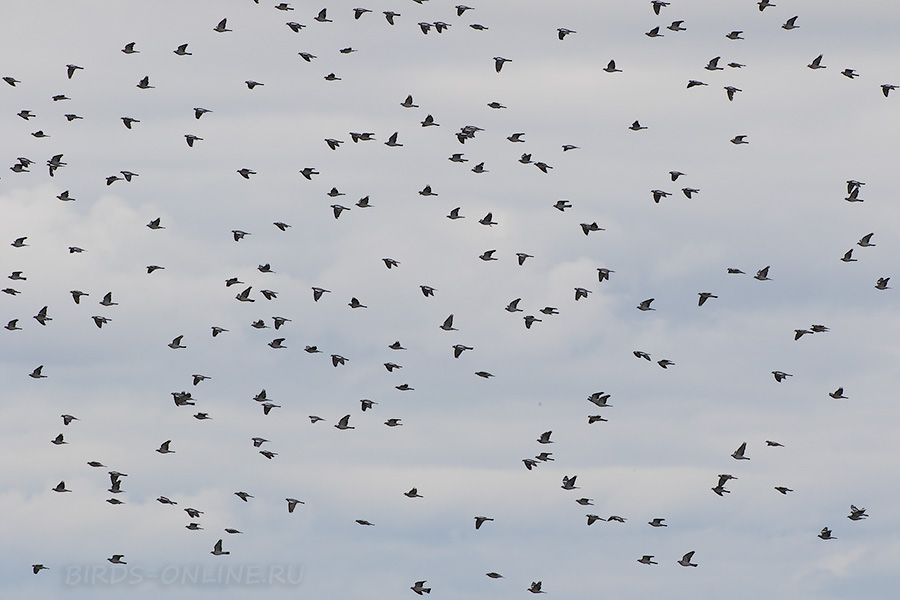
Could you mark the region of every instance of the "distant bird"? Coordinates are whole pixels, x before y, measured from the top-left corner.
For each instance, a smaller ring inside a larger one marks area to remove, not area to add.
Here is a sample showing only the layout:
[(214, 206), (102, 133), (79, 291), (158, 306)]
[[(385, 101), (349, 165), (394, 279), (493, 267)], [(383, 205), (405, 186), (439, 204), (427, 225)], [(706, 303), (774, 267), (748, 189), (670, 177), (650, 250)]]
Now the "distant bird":
[(482, 526), (484, 522), (488, 521), (492, 521), (495, 519), (491, 518), (482, 516), (476, 516), (475, 518), (474, 516), (475, 522), (475, 529), (478, 530)]
[(682, 566), (687, 567), (695, 567), (699, 566), (695, 563), (692, 563), (691, 561), (695, 551), (691, 551), (683, 555), (683, 558), (676, 562)]
[(839, 387), (833, 392), (829, 392), (829, 396), (835, 399), (848, 399), (848, 397), (844, 396), (843, 393), (843, 387)]
[(120, 554), (115, 554), (111, 557), (106, 559), (111, 563), (116, 564), (126, 564), (128, 563), (122, 560), (122, 559), (126, 555)]
[(578, 32), (565, 28), (559, 28), (557, 29), (558, 35), (558, 39), (560, 40), (564, 40), (564, 39), (567, 35), (576, 33)]
[(150, 221), (146, 226), (152, 230), (165, 229), (165, 227), (160, 225), (161, 221), (161, 218), (157, 217), (157, 218)]
[(668, 526), (662, 522), (666, 519), (662, 518), (653, 518), (652, 520), (648, 522), (648, 524), (654, 527), (666, 527)]
[(490, 378), (495, 376), (491, 373), (486, 371), (478, 371), (474, 374), (485, 379), (486, 379)]
[(226, 24), (227, 22), (227, 18), (223, 18), (216, 26), (213, 30), (219, 33), (222, 33), (232, 31), (231, 29), (227, 29)]
[(818, 535), (818, 537), (824, 540), (829, 540), (838, 539), (832, 536), (832, 531), (828, 527), (824, 527)]
[(291, 498), (286, 498), (288, 511), (289, 513), (293, 513), (295, 508), (299, 504), (303, 504), (305, 503), (297, 499)]
[(797, 21), (798, 16), (793, 16), (786, 21), (781, 27), (786, 30), (797, 29), (799, 26), (795, 25), (796, 19)]
[(746, 450), (746, 442), (743, 442), (736, 451), (732, 453), (732, 457), (737, 460), (749, 460), (749, 457), (746, 457), (744, 454)]
[(580, 223), (580, 226), (585, 236), (589, 235), (589, 233), (599, 231), (603, 231), (606, 229), (600, 228), (596, 221), (591, 223)]
[[(402, 347), (401, 343), (398, 341), (396, 341), (388, 346), (390, 349), (397, 350), (404, 350), (407, 348)], [(451, 314), (450, 323), (452, 326), (452, 316)], [(446, 321), (445, 324), (447, 324)]]
[(782, 495), (786, 495), (788, 493), (793, 491), (792, 489), (782, 486), (775, 486), (775, 488), (773, 488), (782, 494)]
[(495, 64), (495, 68), (496, 72), (500, 72), (504, 63), (507, 62), (511, 62), (511, 59), (507, 59), (502, 57), (497, 56), (499, 57), (494, 57)]
[(725, 86), (724, 88), (726, 91), (729, 101), (733, 101), (734, 96), (736, 92), (741, 92), (742, 90), (732, 86)]
[(173, 52), (178, 55), (182, 56), (187, 55), (192, 55), (192, 53), (187, 51), (187, 48), (188, 44), (186, 43), (178, 46)]
[(721, 58), (720, 55), (709, 60), (707, 64), (704, 68), (709, 71), (720, 70), (724, 70), (724, 68), (718, 66), (718, 62)]
[(432, 588), (428, 587), (423, 587), (427, 580), (423, 580), (421, 581), (417, 581), (410, 589), (416, 593), (416, 594), (421, 595), (424, 593), (430, 594)]
[(596, 392), (587, 397), (588, 402), (589, 401), (601, 408), (613, 407), (607, 403), (607, 402), (610, 397), (610, 395), (603, 392)]
[(846, 252), (840, 260), (844, 262), (855, 262), (858, 260), (853, 258), (852, 259), (852, 255), (853, 249), (852, 248)]
[(350, 414), (343, 416), (339, 421), (338, 424), (334, 425), (334, 427), (343, 430), (350, 429), (354, 429), (354, 427), (349, 425)]
[(655, 203), (659, 203), (661, 199), (670, 196), (671, 194), (667, 192), (660, 190), (651, 190), (652, 196)]
[(883, 278), (879, 278), (875, 284), (875, 288), (879, 290), (886, 290), (891, 288), (887, 285), (891, 277), (885, 277)]
[(873, 247), (876, 245), (871, 243), (871, 239), (874, 233), (868, 233), (859, 240), (857, 244), (862, 247)]
[(711, 298), (716, 299), (719, 297), (707, 292), (702, 292), (698, 294), (699, 296), (698, 306), (702, 306), (707, 300)]
[(882, 93), (886, 98), (889, 97), (889, 92), (898, 88), (898, 86), (897, 85), (889, 84), (881, 84)]
[(783, 444), (780, 443), (776, 441), (767, 440), (766, 442), (767, 446), (772, 447), (783, 447)]
[(126, 54), (130, 54), (139, 53), (139, 51), (135, 50), (134, 47), (136, 43), (137, 42), (131, 42), (127, 44), (126, 44), (122, 50), (120, 51)]
[(587, 298), (588, 294), (593, 292), (585, 288), (579, 287), (574, 288), (575, 292), (575, 300), (577, 301), (583, 298)]
[(826, 68), (825, 65), (820, 64), (823, 58), (822, 53), (812, 60), (808, 67), (809, 68), (814, 70), (817, 69)]
[(360, 303), (360, 302), (356, 297), (352, 297), (350, 303), (347, 304), (352, 308), (367, 308), (367, 306)]
[(390, 25), (394, 25), (394, 17), (398, 16), (402, 16), (398, 13), (391, 11), (383, 11), (383, 15), (384, 14), (387, 21)]
[(52, 488), (52, 491), (59, 492), (70, 492), (73, 490), (66, 489), (64, 481), (60, 481), (58, 485), (56, 487)]
[(647, 129), (647, 127), (645, 126), (641, 126), (638, 120), (635, 120), (631, 125), (629, 128), (633, 131), (637, 131)]
[(11, 246), (18, 248), (27, 246), (29, 245), (24, 242), (27, 238), (27, 236), (26, 236), (15, 239), (11, 244)]
[(541, 590), (542, 584), (541, 580), (536, 582), (532, 582), (529, 588), (528, 589), (530, 592), (535, 594), (540, 593), (547, 593)]
[(200, 107), (196, 107), (192, 110), (194, 110), (195, 119), (200, 119), (203, 114), (213, 111)]
[(224, 540), (220, 539), (215, 543), (214, 548), (210, 553), (217, 556), (222, 555), (227, 555), (231, 553), (228, 551), (223, 551), (222, 546)]
[(330, 291), (323, 288), (317, 287), (312, 287), (314, 301), (318, 301), (324, 293), (330, 293)]
[(840, 73), (843, 75), (848, 78), (853, 79), (859, 76), (859, 74), (855, 72), (855, 70), (850, 68), (846, 68)]
[(551, 431), (547, 431), (542, 433), (538, 439), (537, 438), (538, 443), (545, 444), (553, 443), (550, 439), (551, 434), (552, 436), (552, 429)]
[(49, 567), (47, 567), (42, 564), (33, 564), (32, 567), (33, 572), (36, 576), (41, 570), (49, 569)]
[(315, 20), (319, 22), (325, 23), (326, 22), (332, 22), (332, 20), (328, 19), (326, 15), (327, 10), (328, 9), (324, 8), (319, 11), (319, 12), (316, 17), (314, 17)]
[(606, 67), (603, 70), (609, 73), (623, 72), (622, 71), (621, 69), (618, 69), (617, 70), (615, 60), (610, 60)]
[(497, 258), (492, 255), (497, 251), (495, 250), (487, 250), (479, 256), (480, 259), (484, 261), (493, 261), (498, 260)]
[(457, 208), (452, 209), (448, 215), (447, 216), (448, 219), (454, 220), (458, 219), (465, 218), (464, 216), (460, 215), (459, 216), (460, 207), (455, 207)]
[(746, 38), (741, 37), (742, 32), (744, 31), (737, 30), (731, 32), (725, 36), (727, 38), (733, 40), (742, 40)]
[(438, 194), (433, 192), (431, 187), (430, 185), (426, 185), (423, 189), (424, 190), (419, 191), (418, 193), (423, 196), (437, 196)]
[(522, 460), (522, 461), (526, 467), (529, 471), (533, 469), (534, 467), (538, 465), (538, 463), (535, 459), (527, 458)]
[[(675, 32), (688, 30), (681, 25), (685, 22), (682, 20), (676, 20), (671, 23), (667, 28), (668, 29)], [(744, 38), (739, 38), (742, 39)]]
[(526, 134), (521, 132), (520, 132), (516, 132), (518, 133), (514, 133), (507, 137), (507, 139), (511, 142), (525, 142), (525, 140), (521, 138)]
[(669, 6), (669, 2), (667, 2), (660, 0), (652, 0), (651, 2), (653, 10), (656, 15), (659, 15), (662, 7)]
[(184, 335), (180, 335), (175, 338), (172, 341), (168, 346), (173, 349), (182, 349), (187, 347), (180, 344)]
[(701, 81), (690, 79), (692, 80), (689, 80), (687, 85), (687, 89), (690, 89), (691, 87), (700, 86), (704, 86), (709, 85)]
[(759, 11), (762, 12), (765, 8), (770, 7), (776, 6), (777, 5), (771, 3), (770, 0), (759, 0), (757, 3), (759, 7)]
[(355, 8), (353, 9), (354, 13), (354, 18), (358, 20), (363, 14), (369, 12), (373, 12), (369, 9), (363, 8)]
[(408, 492), (404, 492), (404, 495), (410, 498), (421, 498), (424, 496), (419, 495), (416, 487), (412, 487)]
[(667, 369), (668, 366), (671, 366), (675, 364), (675, 363), (670, 360), (666, 359), (662, 359), (662, 360), (657, 361), (657, 364), (664, 369)]
[(768, 277), (768, 273), (770, 266), (766, 266), (758, 271), (753, 278), (761, 281), (765, 281), (772, 280)]
[(851, 520), (856, 521), (864, 519), (868, 517), (865, 508), (858, 508), (851, 504), (850, 507), (851, 514), (847, 518)]
[(43, 306), (40, 310), (37, 315), (34, 315), (34, 319), (38, 321), (42, 326), (45, 326), (47, 321), (53, 320), (49, 317), (47, 315), (48, 306)]
[(521, 252), (517, 252), (516, 254), (517, 258), (517, 261), (520, 266), (522, 266), (527, 258), (533, 258), (533, 255)]
[(106, 307), (113, 306), (117, 306), (119, 303), (112, 301), (112, 292), (107, 292), (104, 296), (102, 300), (98, 303)]
[(744, 135), (738, 135), (736, 136), (730, 140), (733, 144), (737, 145), (744, 144), (749, 144), (749, 142), (744, 139), (748, 136)]
[(65, 441), (64, 440), (64, 436), (61, 432), (50, 442), (54, 444), (55, 445), (61, 445), (69, 443)]
[(659, 31), (659, 26), (657, 26), (645, 33), (645, 35), (652, 38), (659, 37), (664, 37), (664, 34), (660, 34)]
[(649, 565), (658, 564), (658, 563), (652, 560), (655, 557), (652, 555), (643, 555), (642, 558), (638, 559), (638, 562)]
[(150, 85), (149, 84), (149, 76), (144, 76), (139, 82), (136, 86), (137, 87), (141, 89), (152, 89), (155, 87)]
[(793, 376), (792, 375), (781, 371), (772, 371), (772, 373), (776, 381), (780, 383), (781, 382), (785, 379), (785, 378)]
[(459, 358), (462, 353), (467, 350), (473, 350), (473, 347), (469, 347), (461, 344), (457, 344), (452, 347), (454, 350), (454, 358)]
[(507, 108), (507, 107), (498, 102), (494, 101), (487, 104), (488, 107), (495, 109), (503, 109)]
[(161, 454), (172, 453), (174, 453), (174, 451), (170, 450), (170, 444), (172, 440), (168, 440), (164, 442), (160, 445), (160, 446), (156, 451)]
[(643, 301), (637, 306), (638, 310), (645, 311), (656, 310), (649, 305), (654, 301), (654, 298), (650, 298)]

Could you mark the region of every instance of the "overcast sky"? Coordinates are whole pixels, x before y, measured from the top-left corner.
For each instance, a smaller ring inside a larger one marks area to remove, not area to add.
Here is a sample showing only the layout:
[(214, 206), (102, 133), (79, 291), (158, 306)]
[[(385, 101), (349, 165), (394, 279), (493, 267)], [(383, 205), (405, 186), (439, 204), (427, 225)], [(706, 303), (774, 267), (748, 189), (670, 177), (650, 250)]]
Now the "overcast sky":
[[(896, 63), (900, 7), (881, 1), (781, 0), (762, 11), (753, 0), (673, 0), (656, 15), (650, 2), (474, 2), (462, 16), (446, 0), (375, 2), (356, 20), (353, 3), (335, 2), (277, 10), (271, 0), (40, 1), (3, 9), (1, 82), (0, 251), (10, 293), (0, 295), (0, 322), (19, 321), (3, 333), (0, 508), (0, 596), (39, 598), (125, 598), (410, 597), (414, 583), (425, 579), (433, 597), (523, 598), (534, 581), (559, 598), (791, 598), (797, 600), (886, 598), (900, 586), (899, 408), (900, 317), (894, 284), (900, 284), (900, 207), (894, 199), (900, 89), (884, 96), (882, 84), (900, 84)], [(191, 392), (195, 406), (175, 406), (172, 392)], [(275, 406), (267, 416), (254, 398), (262, 389)], [(122, 472), (120, 494), (108, 493), (111, 470)], [(733, 475), (721, 497), (712, 492), (721, 474)], [(240, 572), (240, 582), (223, 583), (220, 567)], [(588, 402), (594, 392), (609, 394), (607, 409)], [(59, 153), (64, 163), (50, 178), (46, 162)], [(462, 144), (456, 134), (468, 125), (479, 129)], [(353, 143), (351, 133), (371, 133), (374, 140)], [(576, 476), (575, 490), (562, 490), (563, 477)], [(676, 563), (691, 550), (696, 569)], [(862, 182), (852, 203), (847, 180)], [(219, 538), (228, 556), (209, 555)], [(848, 519), (852, 503), (869, 518)], [(130, 571), (106, 561), (119, 553)], [(543, 451), (553, 459), (524, 467)], [(747, 461), (731, 458), (743, 442)], [(349, 413), (351, 430), (334, 428)], [(288, 513), (286, 497), (304, 502)], [(33, 318), (46, 305), (46, 326)], [(475, 531), (474, 516), (492, 517)], [(452, 313), (454, 331), (439, 328)], [(189, 581), (199, 568), (209, 581)]]

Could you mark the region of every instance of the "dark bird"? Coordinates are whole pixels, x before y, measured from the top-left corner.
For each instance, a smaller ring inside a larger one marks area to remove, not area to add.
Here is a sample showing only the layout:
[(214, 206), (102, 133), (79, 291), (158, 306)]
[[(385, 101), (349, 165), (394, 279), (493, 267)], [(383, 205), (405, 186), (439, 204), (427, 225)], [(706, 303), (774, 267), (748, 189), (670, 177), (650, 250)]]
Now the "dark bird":
[(500, 72), (504, 63), (507, 62), (511, 62), (511, 59), (507, 59), (502, 57), (497, 56), (499, 57), (494, 57), (495, 64), (495, 68), (496, 72)]
[(716, 299), (719, 297), (707, 292), (702, 292), (698, 294), (699, 298), (698, 302), (698, 306), (702, 306), (707, 300), (711, 298)]

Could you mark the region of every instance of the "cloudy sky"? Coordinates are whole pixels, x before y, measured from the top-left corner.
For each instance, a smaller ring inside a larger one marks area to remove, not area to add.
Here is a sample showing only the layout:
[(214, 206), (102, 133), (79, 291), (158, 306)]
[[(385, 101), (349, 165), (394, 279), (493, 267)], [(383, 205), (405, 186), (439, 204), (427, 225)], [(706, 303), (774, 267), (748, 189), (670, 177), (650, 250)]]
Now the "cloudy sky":
[[(876, 290), (878, 278), (900, 277), (900, 211), (893, 187), (900, 90), (884, 96), (882, 84), (900, 84), (896, 30), (900, 7), (878, 1), (782, 0), (762, 11), (753, 0), (673, 0), (656, 15), (650, 1), (619, 3), (567, 0), (540, 7), (505, 0), (477, 3), (462, 15), (446, 0), (376, 2), (358, 19), (345, 1), (277, 10), (271, 0), (40, 1), (3, 12), (1, 84), (0, 258), (9, 275), (0, 306), (3, 360), (0, 596), (42, 598), (154, 598), (409, 597), (414, 583), (425, 579), (433, 597), (523, 598), (534, 581), (553, 597), (789, 597), (797, 600), (888, 596), (900, 585), (898, 390), (900, 321), (895, 289)], [(109, 493), (110, 469), (123, 473), (120, 494)], [(195, 406), (175, 406), (172, 392), (191, 392)], [(262, 389), (274, 407), (267, 416), (254, 398)], [(50, 178), (46, 162), (59, 153), (65, 163)], [(722, 474), (733, 475), (721, 497), (712, 492)], [(587, 401), (596, 391), (609, 395), (607, 409)], [(469, 125), (479, 129), (462, 144), (456, 134)], [(849, 521), (851, 503), (871, 517)], [(576, 490), (561, 490), (563, 477), (576, 476)], [(522, 461), (552, 452), (529, 471)], [(850, 203), (847, 180), (863, 182)], [(696, 569), (676, 563), (691, 550)], [(228, 556), (209, 555), (219, 538)], [(744, 442), (748, 461), (730, 456)], [(816, 324), (828, 331), (794, 336)], [(46, 305), (46, 326), (32, 318)], [(305, 502), (288, 513), (286, 497)], [(350, 430), (333, 427), (348, 413)], [(476, 531), (474, 516), (493, 518)], [(355, 144), (349, 132), (373, 134)], [(106, 561), (119, 553), (128, 568)], [(330, 290), (314, 302), (312, 287)], [(698, 307), (700, 291), (716, 295)], [(439, 328), (452, 313), (454, 331)]]

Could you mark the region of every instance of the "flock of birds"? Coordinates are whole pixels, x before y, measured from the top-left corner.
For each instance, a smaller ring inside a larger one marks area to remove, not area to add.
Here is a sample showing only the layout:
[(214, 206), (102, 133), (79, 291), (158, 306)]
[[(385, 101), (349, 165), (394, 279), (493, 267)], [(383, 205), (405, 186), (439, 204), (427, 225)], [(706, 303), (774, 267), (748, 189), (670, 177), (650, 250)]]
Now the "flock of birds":
[[(242, 303), (277, 300), (280, 292), (255, 282), (247, 283), (232, 275), (224, 280), (224, 288), (239, 290), (233, 298)], [(558, 306), (546, 306), (533, 311), (520, 308), (522, 297), (511, 300), (505, 308), (506, 312), (520, 315), (527, 330), (561, 312)], [(274, 350), (291, 349), (287, 335), (280, 338), (282, 327), (290, 327), (291, 318), (273, 315), (271, 327), (263, 318), (248, 324), (256, 330), (272, 329), (278, 333), (267, 345)], [(70, 289), (72, 301), (80, 307), (99, 295), (98, 303), (107, 312), (118, 306), (111, 290), (101, 293)], [(323, 8), (311, 18), (319, 23), (329, 23), (336, 19), (370, 19), (374, 11), (363, 7), (339, 14), (333, 9)], [(342, 205), (335, 199), (347, 195), (334, 186), (328, 193), (332, 218), (339, 219), (346, 211), (372, 208), (368, 195), (351, 206)], [(403, 147), (399, 130), (382, 138), (373, 132), (347, 132), (352, 145), (380, 140), (389, 148)], [(109, 470), (109, 505), (124, 505), (122, 485), (128, 473)], [(27, 292), (28, 273), (16, 269), (8, 277), (13, 283), (1, 291), (11, 296)], [(337, 352), (327, 352), (310, 343), (302, 349), (310, 355), (329, 354), (333, 368), (344, 367), (351, 359)], [(441, 21), (415, 23), (423, 35), (442, 34), (457, 24)], [(867, 233), (839, 259), (844, 262), (857, 262), (854, 250), (875, 247), (872, 233)], [(521, 460), (528, 472), (554, 460), (552, 452), (542, 451)], [(34, 170), (39, 161), (20, 156), (8, 169), (17, 176)], [(732, 492), (725, 486), (739, 478), (731, 474), (719, 473), (711, 491), (721, 497)], [(471, 142), (483, 128), (467, 124), (453, 134), (461, 146)], [(546, 175), (555, 167), (525, 151), (518, 159), (521, 164), (532, 165)], [(140, 174), (123, 169), (106, 177), (105, 185), (135, 182)], [(201, 509), (185, 507), (188, 531), (203, 531)], [(52, 154), (45, 162), (50, 178), (68, 166), (64, 154)], [(280, 453), (262, 447), (271, 441), (258, 435), (247, 439), (265, 459), (274, 460)], [(678, 365), (670, 358), (653, 359), (649, 352), (635, 348), (633, 357), (655, 363), (664, 370)], [(279, 408), (263, 389), (252, 399), (267, 416)], [(32, 317), (40, 327), (54, 327), (51, 306), (43, 305)], [(860, 195), (864, 182), (849, 180), (844, 200), (850, 203), (864, 202)], [(176, 407), (195, 407), (198, 401), (187, 391), (170, 392)], [(794, 330), (794, 340), (830, 331), (826, 325), (816, 324)], [(589, 513), (585, 515), (588, 527), (597, 522), (625, 523), (627, 518), (616, 514), (605, 516)], [(610, 408), (611, 393), (595, 392), (586, 399), (598, 410)], [(210, 539), (210, 554), (217, 557), (231, 555), (222, 538), (215, 535)], [(85, 315), (101, 330), (115, 321), (108, 314), (94, 314), (86, 307)], [(225, 17), (209, 28), (225, 35), (241, 24)], [(27, 374), (36, 381), (53, 375), (53, 365), (40, 364)], [(617, 271), (606, 267), (596, 267), (599, 285), (611, 285)], [(154, 450), (162, 456), (178, 452), (178, 441), (168, 438)], [(62, 72), (68, 80), (78, 76), (92, 65), (67, 64)], [(191, 107), (195, 122), (217, 117), (213, 110), (201, 107)], [(683, 567), (697, 567), (692, 550), (670, 560)], [(192, 340), (180, 333), (167, 344), (171, 350), (184, 350)], [(354, 430), (351, 412), (337, 419), (333, 427), (341, 431)], [(200, 150), (200, 142), (215, 143), (191, 132), (183, 135), (187, 146)], [(418, 109), (413, 94), (400, 94), (397, 104), (405, 110)], [(649, 3), (654, 15), (660, 16), (673, 9), (668, 2), (654, 0)], [(389, 26), (404, 26), (402, 12), (382, 11)], [(22, 315), (9, 319), (4, 328), (12, 333), (26, 329)], [(29, 235), (23, 235), (10, 242), (16, 252), (29, 252)], [(459, 342), (448, 346), (455, 360), (475, 348)], [(516, 60), (494, 55), (491, 59), (494, 71), (502, 77), (506, 63)], [(2, 79), (17, 90), (29, 86), (28, 78), (21, 74), (22, 79), (6, 75)], [(780, 27), (788, 32), (804, 26), (799, 15), (786, 19)], [(135, 78), (138, 90), (155, 90), (151, 74)], [(596, 221), (577, 223), (584, 235), (605, 230)], [(448, 333), (457, 331), (452, 313), (434, 327)], [(598, 290), (582, 286), (574, 287), (574, 301), (582, 301)], [(560, 486), (565, 491), (579, 490), (576, 475), (565, 475)], [(736, 461), (750, 460), (746, 440), (730, 456)], [(329, 151), (338, 151), (347, 140), (332, 136), (323, 140)], [(332, 291), (315, 285), (311, 290), (312, 302), (319, 303)], [(850, 505), (850, 521), (859, 521), (869, 517), (865, 509)], [(655, 188), (649, 192), (654, 203), (665, 201), (673, 192)], [(478, 9), (460, 4), (453, 8), (457, 19), (476, 13)], [(306, 165), (298, 172), (307, 181), (321, 175), (316, 167)], [(675, 20), (664, 29), (678, 35), (687, 30), (684, 20)], [(712, 72), (724, 70), (720, 55), (709, 60), (704, 70)], [(417, 581), (409, 588), (418, 595), (431, 593), (426, 580)], [(257, 266), (258, 274), (265, 279), (276, 273), (271, 262)], [(719, 298), (714, 292), (699, 291), (698, 307)], [(487, 212), (477, 223), (489, 228), (498, 225), (493, 212)], [(635, 308), (643, 312), (656, 311), (653, 297), (639, 302)], [(150, 230), (162, 232), (167, 228), (160, 216), (145, 224)], [(50, 123), (30, 134), (35, 138), (53, 138)], [(120, 121), (129, 131), (139, 126), (142, 120), (124, 115)], [(422, 128), (441, 127), (430, 112), (418, 123)], [(305, 501), (286, 496), (286, 512), (293, 513)], [(258, 174), (254, 169), (242, 166), (234, 171), (246, 181)], [(124, 554), (110, 552), (107, 561), (114, 565), (127, 565)], [(559, 42), (579, 32), (561, 26), (555, 30)], [(138, 42), (131, 41), (120, 48), (127, 55), (141, 53)], [(223, 324), (209, 324), (213, 339), (230, 331)], [(360, 412), (376, 410), (377, 402), (367, 398), (360, 399)], [(235, 228), (229, 233), (237, 244), (253, 233)], [(499, 260), (496, 248), (484, 251), (478, 258), (486, 262)], [(752, 279), (762, 282), (770, 281), (768, 265), (758, 270)], [(880, 291), (889, 290), (890, 276), (879, 277), (873, 286)], [(536, 439), (542, 448), (553, 443), (551, 431), (545, 431)], [(533, 594), (546, 593), (542, 581), (534, 581), (525, 589)], [(67, 413), (61, 415), (63, 427), (77, 426), (78, 417)], [(525, 251), (515, 253), (517, 264), (523, 268), (533, 256)], [(808, 64), (809, 70), (826, 69), (821, 53)], [(383, 263), (388, 270), (402, 268), (400, 260), (384, 256)], [(188, 42), (172, 50), (177, 56), (193, 56)], [(525, 143), (524, 132), (512, 132), (506, 139), (512, 144)], [(389, 359), (382, 364), (389, 373), (400, 372), (403, 366)], [(657, 565), (654, 554), (644, 554), (635, 560), (643, 565)], [(476, 531), (495, 518), (479, 515), (473, 517)], [(24, 107), (16, 114), (27, 122), (40, 116)], [(308, 25), (289, 20), (286, 25), (292, 32), (300, 34)], [(723, 86), (729, 102), (744, 90), (733, 86)], [(347, 305), (352, 309), (366, 310), (367, 305), (353, 295)], [(382, 424), (391, 428), (405, 425), (400, 417), (390, 416)], [(680, 190), (688, 200), (701, 192), (698, 187), (686, 186)], [(573, 207), (568, 200), (559, 200), (551, 206), (562, 213)], [(646, 523), (655, 528), (668, 527), (664, 517), (654, 517)], [(418, 287), (425, 298), (433, 297), (438, 289), (424, 284)], [(190, 376), (193, 387), (212, 377), (196, 372)], [(61, 494), (73, 492), (62, 479), (51, 491)], [(233, 493), (244, 504), (253, 500), (254, 495), (242, 490)], [(425, 198), (440, 195), (428, 184), (417, 193)], [(76, 201), (73, 191), (65, 190), (56, 197), (63, 202)], [(779, 384), (793, 375), (776, 369), (771, 373)], [(600, 413), (587, 416), (588, 425), (609, 421)], [(462, 151), (451, 155), (449, 161), (459, 164), (469, 162)], [(734, 30), (724, 36), (732, 41), (744, 40), (743, 30)], [(473, 174), (489, 173), (484, 160), (471, 167)], [(70, 445), (62, 432), (49, 441), (56, 446)], [(195, 412), (192, 418), (201, 421), (213, 419), (209, 410)], [(741, 134), (729, 140), (736, 145), (749, 144), (749, 135)], [(445, 216), (452, 221), (465, 218), (456, 206)], [(416, 486), (403, 493), (409, 499), (424, 498)], [(651, 38), (664, 37), (660, 26), (655, 26), (644, 34)], [(623, 72), (612, 59), (603, 70), (610, 74)], [(36, 562), (30, 566), (34, 574), (55, 566)], [(86, 463), (91, 469), (109, 469), (103, 462), (92, 459)], [(387, 346), (392, 352), (401, 352), (406, 349), (398, 339)], [(827, 395), (834, 399), (847, 399), (842, 386)], [(827, 525), (817, 535), (823, 540), (835, 540)], [(312, 52), (299, 52), (300, 59), (308, 63), (318, 59)], [(773, 489), (784, 496), (794, 491), (780, 482)], [(628, 128), (636, 133), (648, 129), (636, 119)], [(581, 497), (574, 500), (582, 507), (593, 506), (593, 498)], [(490, 371), (481, 369), (473, 373), (484, 380), (495, 377)], [(245, 83), (249, 91), (266, 84), (249, 78)], [(161, 264), (146, 265), (147, 275), (167, 268)], [(673, 184), (686, 174), (673, 169), (668, 175)], [(851, 80), (860, 74), (848, 67), (840, 73)], [(727, 267), (727, 274), (738, 276), (747, 274), (738, 267)], [(690, 78), (687, 88), (707, 86), (706, 82)], [(776, 5), (766, 0), (757, 1), (760, 12)], [(880, 86), (885, 97), (898, 86), (885, 83)], [(400, 392), (414, 391), (408, 382), (393, 386)], [(156, 500), (163, 505), (179, 505), (162, 494)], [(506, 106), (494, 100), (486, 105), (493, 110), (504, 110)], [(563, 155), (580, 147), (569, 143), (561, 145)], [(272, 223), (282, 233), (292, 226), (282, 221)], [(88, 250), (75, 245), (67, 247), (70, 254), (79, 254)], [(296, 9), (282, 2), (274, 8), (285, 13)], [(476, 31), (487, 31), (491, 28), (474, 22), (468, 26)], [(323, 77), (327, 81), (341, 81), (341, 77), (332, 71)], [(63, 93), (52, 96), (53, 103), (71, 100)], [(75, 113), (65, 113), (68, 123), (83, 119)], [(766, 448), (782, 448), (781, 442), (765, 440)], [(312, 413), (308, 418), (313, 425), (326, 419)], [(361, 526), (375, 525), (363, 517), (354, 520)], [(492, 570), (485, 575), (492, 580), (504, 577)], [(729, 62), (726, 67), (738, 70), (746, 65)], [(358, 50), (348, 46), (339, 52), (347, 55)], [(224, 532), (239, 535), (239, 530), (229, 527)], [(14, 94), (5, 103), (14, 101)]]

